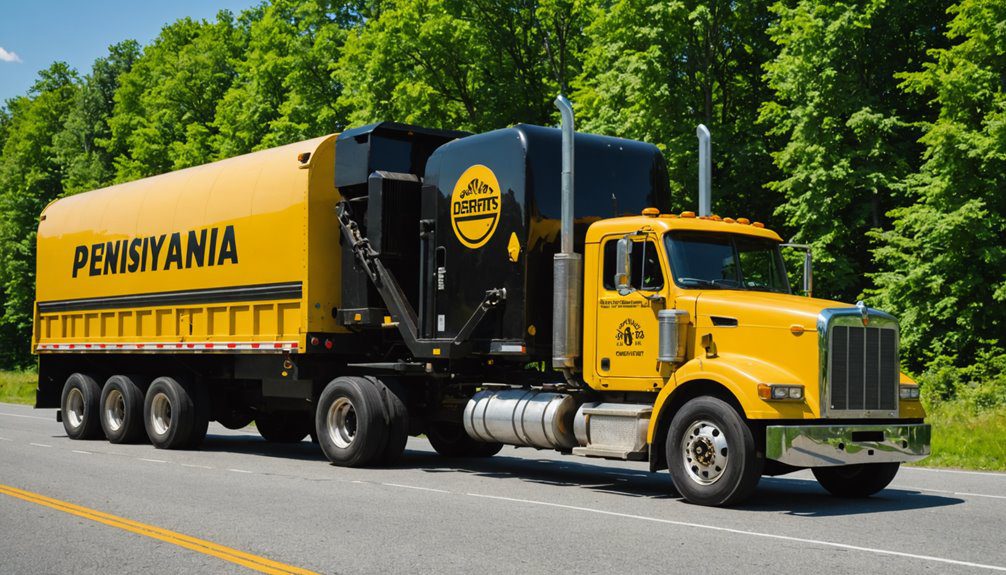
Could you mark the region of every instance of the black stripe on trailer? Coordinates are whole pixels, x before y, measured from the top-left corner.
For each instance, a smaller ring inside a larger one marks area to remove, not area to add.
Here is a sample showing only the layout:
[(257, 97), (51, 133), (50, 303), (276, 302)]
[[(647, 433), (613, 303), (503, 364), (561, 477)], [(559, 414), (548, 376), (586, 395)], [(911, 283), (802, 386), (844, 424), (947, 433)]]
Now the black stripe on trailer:
[(128, 308), (221, 303), (228, 302), (284, 300), (302, 298), (302, 282), (275, 283), (192, 290), (184, 290), (117, 296), (38, 302), (38, 309), (41, 313)]

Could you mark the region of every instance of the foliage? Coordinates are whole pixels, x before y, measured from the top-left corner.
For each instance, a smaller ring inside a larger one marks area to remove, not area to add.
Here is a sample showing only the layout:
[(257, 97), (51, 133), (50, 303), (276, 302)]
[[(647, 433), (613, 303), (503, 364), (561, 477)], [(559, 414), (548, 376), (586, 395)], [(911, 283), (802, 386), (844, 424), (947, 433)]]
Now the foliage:
[(713, 160), (714, 212), (767, 221), (778, 199), (761, 185), (775, 176), (765, 135), (755, 123), (760, 103), (770, 96), (762, 69), (776, 52), (765, 31), (773, 18), (766, 0), (733, 3), (700, 1), (620, 0), (610, 5), (596, 5), (586, 32), (588, 40), (583, 74), (576, 83), (577, 112), (584, 130), (649, 141), (661, 147), (667, 158), (674, 205), (680, 209), (695, 209), (697, 190), (697, 123), (705, 123), (713, 135)]
[(922, 69), (902, 75), (907, 92), (932, 96), (939, 117), (925, 126), (923, 167), (908, 179), (906, 188), (913, 204), (893, 211), (894, 228), (877, 235), (881, 245), (874, 252), (880, 270), (873, 276), (877, 286), (873, 293), (875, 300), (901, 316), (906, 327), (902, 340), (910, 366), (918, 369), (993, 365), (999, 370), (986, 376), (1002, 381), (1006, 376), (1006, 278), (1006, 92), (1003, 85), (1003, 72), (1006, 68), (1006, 4), (967, 0), (950, 10), (954, 17), (947, 34), (953, 45), (933, 50)]
[(885, 212), (906, 202), (899, 193), (901, 182), (919, 163), (915, 143), (919, 135), (911, 125), (926, 114), (924, 100), (901, 94), (895, 75), (924, 57), (926, 49), (940, 44), (942, 1), (922, 0), (891, 2), (884, 0), (857, 0), (837, 3), (826, 0), (803, 0), (793, 3), (781, 2), (772, 7), (779, 19), (768, 32), (779, 48), (779, 55), (766, 66), (766, 76), (775, 96), (761, 106), (761, 122), (782, 142), (772, 155), (783, 176), (767, 185), (784, 197), (776, 212), (793, 232), (793, 241), (813, 244), (819, 295), (854, 302), (867, 286), (863, 274), (871, 268), (870, 245), (866, 231), (886, 226)]
[(1006, 443), (1002, 440), (1006, 432), (1006, 406), (977, 412), (960, 403), (944, 403), (929, 409), (927, 420), (933, 427), (931, 450), (931, 456), (920, 461), (918, 465), (978, 469), (996, 471), (1006, 471)]
[(33, 371), (0, 371), (0, 402), (24, 404), (33, 405), (35, 401), (35, 393), (37, 385), (37, 373)]

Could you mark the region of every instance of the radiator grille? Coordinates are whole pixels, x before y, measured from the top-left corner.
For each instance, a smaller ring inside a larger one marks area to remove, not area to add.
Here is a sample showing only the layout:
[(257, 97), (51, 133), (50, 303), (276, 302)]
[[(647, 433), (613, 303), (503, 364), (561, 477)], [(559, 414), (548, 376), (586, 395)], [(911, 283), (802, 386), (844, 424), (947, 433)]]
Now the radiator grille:
[(833, 326), (830, 347), (831, 365), (829, 387), (831, 409), (840, 411), (895, 410), (897, 406), (899, 375), (896, 330), (877, 327)]

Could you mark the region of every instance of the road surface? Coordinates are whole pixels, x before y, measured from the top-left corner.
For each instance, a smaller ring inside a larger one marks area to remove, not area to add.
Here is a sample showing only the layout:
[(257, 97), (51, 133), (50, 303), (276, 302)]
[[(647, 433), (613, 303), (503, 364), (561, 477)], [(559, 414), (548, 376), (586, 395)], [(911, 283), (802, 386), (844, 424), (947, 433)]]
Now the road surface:
[(601, 461), (508, 447), (490, 460), (450, 460), (439, 458), (424, 439), (410, 439), (403, 463), (391, 469), (346, 469), (328, 465), (318, 447), (306, 441), (292, 446), (265, 443), (253, 429), (229, 431), (214, 424), (201, 451), (162, 451), (147, 445), (114, 445), (104, 441), (69, 441), (53, 411), (0, 403), (0, 572), (16, 574), (55, 573), (483, 573), (786, 573), (1006, 573), (1006, 475), (904, 467), (890, 488), (867, 500), (847, 501), (828, 496), (807, 472), (762, 480), (751, 501), (734, 509), (705, 508), (684, 503), (674, 492), (667, 473), (649, 474), (644, 464)]

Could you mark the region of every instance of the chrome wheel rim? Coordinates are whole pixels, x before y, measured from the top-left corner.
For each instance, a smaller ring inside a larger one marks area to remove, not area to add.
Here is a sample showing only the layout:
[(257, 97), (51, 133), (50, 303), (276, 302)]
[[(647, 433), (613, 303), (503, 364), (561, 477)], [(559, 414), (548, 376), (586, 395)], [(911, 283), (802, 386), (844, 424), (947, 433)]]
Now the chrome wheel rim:
[(151, 406), (151, 420), (154, 430), (157, 435), (165, 435), (170, 430), (172, 421), (172, 412), (171, 403), (166, 394), (162, 392), (158, 392), (153, 398)]
[(685, 469), (692, 480), (702, 485), (711, 485), (721, 478), (727, 468), (729, 453), (728, 444), (724, 433), (714, 424), (705, 420), (695, 422), (688, 428), (681, 441), (681, 453)]
[(125, 416), (125, 401), (121, 391), (114, 389), (107, 394), (104, 404), (104, 413), (107, 426), (110, 431), (115, 432), (119, 430), (123, 427)]
[(354, 441), (357, 431), (357, 418), (355, 408), (350, 400), (344, 397), (340, 397), (333, 402), (329, 409), (327, 417), (328, 431), (331, 441), (339, 448), (348, 448)]
[(70, 389), (67, 395), (66, 408), (66, 417), (72, 428), (77, 429), (83, 424), (84, 414), (84, 400), (82, 392), (77, 387)]

